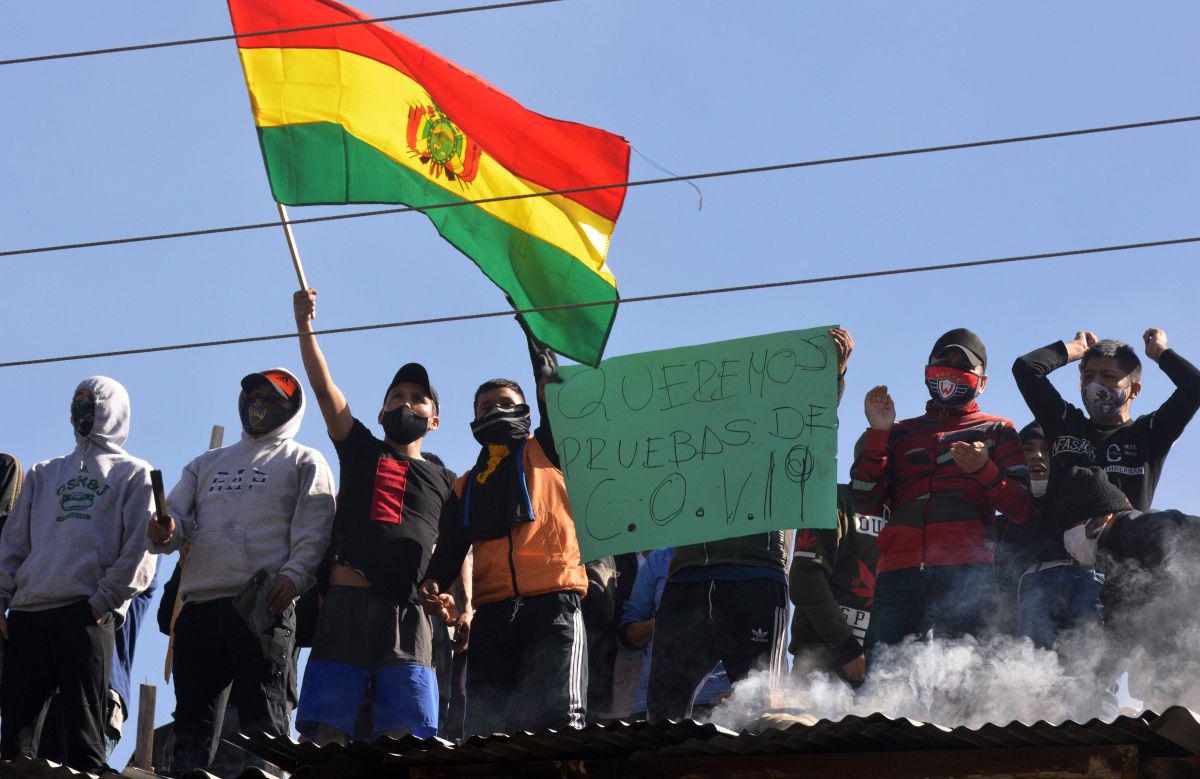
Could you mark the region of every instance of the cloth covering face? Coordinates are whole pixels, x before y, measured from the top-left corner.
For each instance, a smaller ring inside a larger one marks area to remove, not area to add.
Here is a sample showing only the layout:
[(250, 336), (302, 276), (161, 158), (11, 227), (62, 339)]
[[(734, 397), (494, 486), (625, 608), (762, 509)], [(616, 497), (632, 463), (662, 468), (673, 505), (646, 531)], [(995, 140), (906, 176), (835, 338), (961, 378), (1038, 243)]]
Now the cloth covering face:
[(153, 510), (148, 464), (123, 450), (130, 426), (129, 398), (125, 388), (113, 379), (96, 375), (81, 382), (77, 388), (90, 390), (96, 399), (95, 422), (88, 437), (77, 437), (72, 453), (35, 464), (26, 476), (23, 490), (0, 535), (0, 611), (8, 608), (33, 611), (55, 608), (84, 599), (99, 613), (113, 611), (119, 627), (132, 597), (149, 586), (155, 572), (155, 559), (145, 551), (145, 531)]
[(190, 553), (182, 575), (179, 592), (184, 602), (199, 602), (235, 596), (258, 570), (264, 569), (271, 575), (286, 574), (300, 594), (310, 587), (327, 549), (335, 506), (332, 474), (321, 452), (294, 441), (304, 416), (305, 400), (301, 386), (297, 381), (298, 411), (276, 429), (256, 438), (244, 432), (239, 441), (230, 446), (205, 452), (186, 465), (180, 479), (168, 497), (168, 508), (176, 523), (176, 531), (167, 545), (147, 545), (156, 555), (170, 553), (190, 542)]
[(1045, 496), (1047, 517), (1056, 531), (1048, 536), (1051, 547), (1038, 557), (1047, 561), (1069, 557), (1062, 543), (1062, 531), (1066, 529), (1059, 517), (1059, 506), (1071, 468), (1097, 466), (1103, 468), (1109, 480), (1121, 490), (1135, 509), (1149, 512), (1168, 453), (1200, 407), (1200, 371), (1172, 349), (1165, 350), (1158, 360), (1158, 366), (1177, 388), (1157, 410), (1114, 427), (1099, 427), (1079, 408), (1063, 399), (1049, 378), (1050, 373), (1069, 364), (1066, 347), (1062, 342), (1056, 342), (1017, 358), (1012, 369), (1018, 388), (1043, 431), (1051, 450), (1049, 482)]

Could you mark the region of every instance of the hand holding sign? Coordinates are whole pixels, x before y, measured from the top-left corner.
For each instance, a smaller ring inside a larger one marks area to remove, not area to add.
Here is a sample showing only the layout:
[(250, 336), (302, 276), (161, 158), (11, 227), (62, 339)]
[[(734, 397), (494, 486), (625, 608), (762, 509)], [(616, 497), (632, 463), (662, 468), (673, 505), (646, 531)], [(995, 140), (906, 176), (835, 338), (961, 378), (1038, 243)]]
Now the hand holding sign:
[[(838, 350), (828, 328), (812, 329), (611, 358), (594, 369), (576, 365), (559, 370), (564, 383), (546, 386), (547, 405), (584, 560), (641, 549), (658, 548), (790, 528), (835, 526), (836, 442), (836, 397)], [(853, 342), (841, 344), (847, 355)]]

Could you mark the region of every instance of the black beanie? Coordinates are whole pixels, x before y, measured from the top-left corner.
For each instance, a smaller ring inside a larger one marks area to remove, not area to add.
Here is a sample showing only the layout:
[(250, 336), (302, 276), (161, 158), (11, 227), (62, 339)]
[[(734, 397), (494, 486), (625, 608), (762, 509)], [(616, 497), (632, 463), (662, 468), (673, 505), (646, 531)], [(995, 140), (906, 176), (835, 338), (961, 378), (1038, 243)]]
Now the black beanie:
[(1131, 505), (1128, 499), (1120, 489), (1109, 481), (1103, 469), (1096, 467), (1072, 467), (1064, 482), (1060, 487), (1060, 497), (1058, 503), (1058, 518), (1063, 527), (1072, 527), (1098, 516), (1129, 510)]
[(1023, 445), (1032, 439), (1041, 439), (1045, 440), (1046, 437), (1042, 428), (1038, 422), (1035, 421), (1030, 423), (1020, 430), (1019, 435), (1019, 439)]

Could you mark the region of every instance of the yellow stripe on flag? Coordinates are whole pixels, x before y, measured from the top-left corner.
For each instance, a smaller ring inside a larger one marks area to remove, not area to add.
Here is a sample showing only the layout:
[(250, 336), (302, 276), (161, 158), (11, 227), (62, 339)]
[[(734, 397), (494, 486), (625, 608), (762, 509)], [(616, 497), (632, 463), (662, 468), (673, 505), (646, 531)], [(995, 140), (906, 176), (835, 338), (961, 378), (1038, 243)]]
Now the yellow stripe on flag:
[[(427, 93), (417, 82), (397, 70), (372, 59), (338, 49), (278, 48), (244, 48), (239, 51), (250, 93), (257, 127), (273, 127), (329, 121), (341, 125), (347, 132), (459, 198), (475, 200), (547, 191), (541, 187), (514, 175), (483, 150), (475, 178), (470, 183), (454, 182), (431, 175), (430, 169), (409, 146), (407, 136), (410, 107), (434, 104)], [(565, 251), (615, 287), (616, 281), (604, 262), (614, 224), (573, 200), (556, 195), (482, 204), (476, 206), (518, 229)]]

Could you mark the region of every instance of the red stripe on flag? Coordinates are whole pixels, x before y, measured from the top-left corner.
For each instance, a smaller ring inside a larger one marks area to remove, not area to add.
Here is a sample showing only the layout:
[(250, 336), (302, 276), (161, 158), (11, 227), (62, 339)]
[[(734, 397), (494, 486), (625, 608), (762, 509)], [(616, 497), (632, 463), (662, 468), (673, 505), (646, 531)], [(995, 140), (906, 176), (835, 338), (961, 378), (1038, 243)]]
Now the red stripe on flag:
[[(509, 171), (548, 190), (562, 190), (626, 181), (631, 147), (623, 137), (586, 125), (549, 118), (529, 110), (483, 79), (426, 49), (388, 27), (376, 23), (353, 26), (240, 38), (236, 41), (239, 48), (335, 48), (370, 57), (409, 76), (425, 88), (444, 112), (473, 140)], [(235, 33), (242, 33), (334, 23), (370, 17), (332, 0), (228, 0)], [(609, 221), (617, 221), (627, 189), (618, 188), (566, 195)]]

